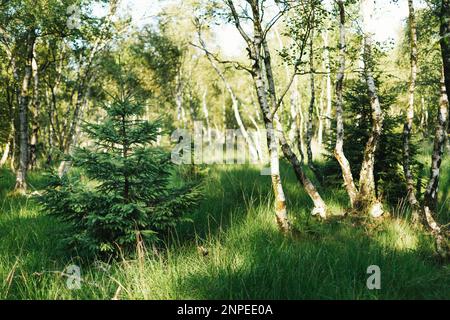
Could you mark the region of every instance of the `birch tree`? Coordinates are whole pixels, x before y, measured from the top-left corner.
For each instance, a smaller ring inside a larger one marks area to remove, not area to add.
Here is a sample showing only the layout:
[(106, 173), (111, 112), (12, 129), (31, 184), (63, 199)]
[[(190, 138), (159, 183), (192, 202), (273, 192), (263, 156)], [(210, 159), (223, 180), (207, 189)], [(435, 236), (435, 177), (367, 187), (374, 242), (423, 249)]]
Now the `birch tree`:
[(280, 166), (278, 150), (279, 140), (275, 133), (274, 112), (269, 103), (269, 99), (266, 89), (264, 69), (264, 58), (262, 54), (264, 38), (268, 30), (263, 30), (260, 3), (256, 0), (249, 1), (252, 18), (253, 28), (253, 35), (249, 35), (244, 29), (241, 23), (241, 19), (232, 0), (225, 0), (228, 6), (235, 26), (246, 43), (249, 56), (252, 62), (251, 68), (246, 68), (251, 74), (255, 88), (258, 102), (262, 113), (267, 136), (267, 142), (269, 154), (272, 186), (275, 197), (275, 213), (278, 226), (282, 232), (290, 232), (291, 226), (288, 218), (285, 195), (280, 173)]
[(40, 98), (39, 93), (40, 89), (39, 84), (39, 74), (37, 58), (36, 41), (33, 47), (33, 53), (31, 65), (32, 65), (33, 90), (32, 103), (32, 115), (31, 136), (30, 143), (29, 168), (32, 169), (36, 167), (37, 163), (37, 149), (39, 129), (40, 124), (39, 120), (40, 116)]
[[(316, 97), (315, 74), (314, 48), (314, 26), (311, 31), (309, 42), (309, 51), (310, 85), (310, 101), (308, 111), (308, 118), (306, 135), (307, 151), (307, 160), (308, 166), (312, 169), (314, 169), (313, 160), (312, 146), (313, 132), (313, 117)], [(314, 16), (314, 8), (312, 8), (313, 14), (313, 18)], [(314, 24), (314, 18), (313, 22)]]
[(332, 110), (332, 101), (331, 66), (330, 58), (329, 41), (329, 31), (326, 27), (323, 34), (324, 50), (323, 54), (325, 70), (326, 70), (326, 99), (327, 103), (326, 105), (325, 120), (325, 124), (326, 134), (329, 135), (331, 130)]
[[(99, 52), (105, 48), (111, 38), (111, 29), (113, 25), (112, 19), (116, 12), (119, 0), (110, 1), (108, 14), (105, 18), (104, 23), (100, 26), (99, 34), (92, 39), (93, 44), (86, 56), (82, 56), (77, 74), (77, 80), (76, 99), (73, 108), (73, 113), (69, 123), (64, 127), (67, 128), (64, 140), (63, 152), (68, 155), (72, 153), (73, 148), (77, 141), (78, 137), (77, 132), (79, 132), (78, 127), (85, 109), (88, 103), (87, 97), (90, 87), (91, 81), (93, 80), (94, 60), (97, 56)], [(70, 167), (70, 161), (62, 160), (58, 168), (58, 172), (59, 176), (64, 176)]]
[(357, 205), (360, 209), (368, 211), (371, 216), (377, 217), (383, 214), (382, 206), (376, 195), (375, 188), (374, 170), (375, 154), (378, 144), (379, 138), (381, 134), (383, 122), (383, 114), (378, 96), (377, 89), (373, 75), (373, 56), (372, 58), (374, 28), (373, 24), (374, 0), (361, 0), (363, 42), (363, 53), (364, 73), (368, 88), (372, 112), (372, 128), (367, 142), (365, 147), (359, 182), (359, 191)]
[(403, 131), (403, 168), (407, 186), (407, 195), (408, 201), (413, 211), (413, 220), (417, 221), (419, 217), (417, 209), (418, 202), (415, 195), (415, 191), (413, 175), (411, 169), (411, 159), (410, 142), (412, 129), (414, 118), (414, 109), (415, 93), (417, 73), (417, 63), (418, 59), (417, 44), (417, 30), (414, 5), (413, 0), (408, 0), (409, 15), (410, 47), (410, 78), (409, 87), (408, 106), (406, 112), (406, 119)]
[[(312, 213), (317, 214), (324, 218), (326, 217), (326, 206), (313, 184), (304, 173), (300, 163), (291, 148), (285, 136), (284, 131), (278, 118), (277, 111), (294, 80), (297, 73), (297, 69), (293, 72), (286, 88), (282, 92), (278, 99), (272, 67), (271, 56), (267, 39), (267, 35), (271, 28), (282, 15), (290, 9), (289, 5), (280, 10), (279, 14), (265, 27), (263, 27), (263, 15), (264, 9), (258, 1), (249, 1), (253, 31), (252, 37), (245, 32), (242, 26), (240, 16), (236, 9), (232, 0), (227, 0), (227, 4), (231, 12), (232, 18), (236, 27), (247, 45), (247, 51), (252, 62), (250, 69), (242, 65), (241, 67), (249, 72), (252, 76), (267, 133), (267, 141), (268, 145), (272, 180), (272, 184), (275, 196), (275, 209), (278, 223), (281, 230), (286, 231), (290, 230), (290, 225), (287, 215), (286, 202), (280, 175), (279, 166), (278, 144), (281, 144), (283, 153), (290, 162), (295, 172), (300, 184), (302, 184), (310, 197), (313, 201), (315, 206)], [(305, 27), (307, 29), (306, 40), (310, 36), (311, 20)], [(299, 64), (304, 50), (303, 46), (300, 56), (295, 64), (297, 68)]]
[(25, 69), (19, 99), (19, 142), (20, 150), (19, 167), (17, 171), (15, 190), (22, 193), (26, 192), (27, 188), (27, 183), (26, 179), (29, 161), (28, 126), (28, 117), (29, 95), (28, 89), (32, 73), (33, 48), (36, 40), (36, 36), (34, 27), (31, 27), (27, 30), (26, 41)]
[(442, 56), (443, 60), (444, 74), (444, 79), (447, 92), (450, 92), (450, 0), (441, 0), (439, 17), (440, 19), (440, 43)]
[(434, 216), (436, 212), (438, 203), (438, 191), (440, 176), (440, 169), (445, 148), (445, 143), (448, 125), (448, 114), (449, 102), (446, 90), (444, 69), (442, 69), (441, 88), (441, 92), (439, 104), (439, 108), (437, 114), (436, 128), (433, 149), (432, 157), (429, 180), (425, 192), (423, 209), (426, 223), (431, 229), (436, 240), (437, 253), (444, 258), (450, 255), (450, 248), (448, 242), (448, 238), (445, 234), (443, 228), (435, 221)]
[(227, 80), (224, 74), (216, 62), (221, 62), (217, 57), (208, 50), (204, 41), (201, 35), (201, 26), (199, 22), (197, 22), (197, 33), (200, 46), (195, 46), (203, 50), (208, 60), (215, 71), (219, 77), (222, 81), (232, 100), (232, 104), (233, 114), (240, 131), (246, 142), (249, 148), (249, 151), (252, 159), (258, 159), (259, 155), (255, 143), (245, 127), (239, 109), (240, 104), (238, 99), (233, 89)]
[(426, 223), (431, 230), (435, 238), (437, 253), (443, 258), (450, 256), (450, 247), (448, 235), (440, 224), (436, 222), (434, 216), (436, 213), (438, 205), (438, 195), (441, 165), (445, 151), (449, 119), (449, 105), (448, 94), (450, 87), (450, 42), (449, 38), (450, 34), (450, 1), (446, 0), (441, 0), (440, 5), (439, 17), (440, 21), (440, 43), (442, 58), (442, 68), (440, 86), (440, 98), (436, 124), (430, 173), (428, 183), (424, 195), (423, 211)]
[(351, 205), (353, 208), (356, 202), (358, 191), (355, 185), (349, 162), (346, 157), (343, 150), (344, 138), (343, 100), (343, 87), (345, 74), (346, 50), (346, 29), (345, 25), (346, 19), (345, 4), (344, 0), (337, 0), (336, 2), (338, 6), (339, 16), (339, 69), (337, 74), (336, 87), (336, 143), (334, 151), (335, 158), (336, 158), (340, 165), (345, 187), (350, 200)]

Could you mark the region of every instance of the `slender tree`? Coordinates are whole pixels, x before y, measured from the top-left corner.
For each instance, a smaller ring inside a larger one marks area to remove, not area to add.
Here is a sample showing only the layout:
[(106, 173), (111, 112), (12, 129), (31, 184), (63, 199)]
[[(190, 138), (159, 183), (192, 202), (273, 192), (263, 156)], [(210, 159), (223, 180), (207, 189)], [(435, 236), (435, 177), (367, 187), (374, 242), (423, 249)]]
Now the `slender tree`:
[[(313, 155), (312, 150), (313, 128), (313, 117), (316, 97), (315, 74), (314, 48), (314, 26), (311, 31), (309, 42), (309, 63), (310, 71), (309, 69), (310, 75), (310, 101), (308, 111), (308, 119), (306, 135), (307, 149), (307, 162), (309, 167), (313, 169)], [(314, 17), (314, 7), (312, 7), (313, 15)]]
[(441, 0), (440, 15), (440, 43), (443, 61), (444, 69), (444, 79), (447, 92), (450, 92), (450, 0)]
[(37, 153), (38, 137), (40, 126), (40, 120), (39, 122), (40, 114), (40, 98), (39, 93), (40, 89), (39, 84), (39, 74), (37, 58), (36, 47), (36, 41), (33, 47), (32, 68), (33, 87), (32, 106), (32, 122), (31, 131), (30, 148), (29, 165), (30, 169), (36, 168), (37, 162)]
[[(288, 141), (287, 140), (278, 115), (276, 112), (283, 100), (283, 98), (287, 91), (283, 92), (281, 99), (278, 99), (275, 86), (275, 79), (273, 74), (273, 70), (271, 62), (271, 56), (266, 36), (262, 41), (262, 47), (264, 55), (264, 64), (266, 75), (266, 85), (270, 103), (274, 111), (273, 116), (284, 156), (289, 160), (296, 174), (298, 180), (305, 189), (314, 204), (314, 208), (312, 212), (313, 215), (318, 215), (325, 219), (326, 215), (327, 207), (321, 196), (312, 182), (303, 171), (301, 164), (295, 154), (292, 150)], [(311, 30), (315, 19), (309, 20), (309, 30)], [(291, 85), (295, 77), (295, 72), (291, 78), (289, 86)], [(310, 167), (315, 170), (311, 163)], [(311, 9), (314, 10), (314, 5)]]
[[(306, 133), (307, 162), (308, 166), (318, 179), (320, 179), (320, 174), (314, 164), (312, 148), (313, 133), (314, 111), (316, 104), (316, 84), (315, 77), (316, 69), (315, 65), (314, 48), (314, 44), (315, 30), (318, 26), (316, 19), (316, 10), (317, 10), (315, 1), (310, 1), (310, 10), (311, 14), (310, 23), (311, 24), (309, 38), (309, 64), (310, 86), (310, 101), (308, 111), (308, 119)], [(320, 114), (317, 116), (320, 118)]]
[[(66, 154), (71, 154), (73, 149), (76, 144), (78, 139), (79, 125), (85, 110), (88, 104), (88, 95), (92, 81), (94, 77), (94, 59), (97, 57), (98, 53), (102, 51), (111, 39), (111, 34), (110, 32), (113, 25), (113, 18), (116, 12), (118, 4), (118, 0), (112, 0), (109, 5), (109, 10), (104, 23), (102, 24), (98, 33), (92, 41), (93, 43), (87, 55), (83, 57), (79, 63), (81, 64), (77, 74), (78, 74), (77, 78), (76, 99), (73, 108), (73, 113), (71, 118), (65, 126), (65, 132), (63, 148), (63, 152)], [(62, 160), (58, 168), (58, 172), (59, 176), (63, 176), (67, 172), (70, 167), (70, 161)]]
[(445, 142), (448, 124), (448, 110), (449, 104), (444, 77), (444, 69), (442, 69), (441, 88), (441, 93), (438, 111), (432, 158), (429, 180), (427, 186), (424, 196), (424, 203), (423, 208), (426, 221), (435, 236), (437, 252), (444, 258), (450, 255), (450, 250), (443, 229), (435, 220), (433, 216), (437, 209), (438, 201), (438, 191), (440, 176), (440, 169), (445, 147)]
[(403, 131), (403, 166), (404, 174), (406, 179), (408, 195), (407, 194), (408, 201), (413, 211), (413, 220), (417, 221), (419, 217), (417, 208), (418, 202), (415, 195), (415, 191), (413, 175), (411, 169), (411, 159), (410, 142), (412, 129), (414, 118), (414, 105), (417, 71), (417, 63), (418, 59), (417, 46), (417, 29), (414, 6), (413, 0), (408, 0), (409, 15), (410, 47), (410, 76), (409, 89), (408, 106), (406, 112), (406, 119)]
[(340, 165), (346, 190), (352, 207), (354, 206), (357, 198), (358, 191), (355, 185), (349, 162), (346, 157), (343, 150), (344, 138), (343, 102), (343, 87), (345, 74), (346, 48), (346, 34), (345, 21), (346, 23), (345, 14), (345, 5), (344, 0), (338, 0), (337, 3), (339, 11), (339, 67), (336, 84), (336, 143), (334, 151), (335, 156)]
[(230, 10), (235, 26), (246, 43), (249, 56), (252, 61), (251, 69), (248, 70), (252, 76), (256, 92), (257, 97), (262, 114), (265, 127), (267, 134), (267, 140), (269, 155), (272, 185), (275, 197), (275, 212), (278, 225), (282, 232), (289, 232), (291, 228), (287, 213), (286, 200), (280, 174), (280, 169), (278, 149), (279, 141), (275, 131), (273, 115), (274, 110), (270, 107), (266, 89), (264, 69), (264, 58), (262, 55), (262, 50), (263, 40), (265, 33), (261, 24), (261, 14), (259, 1), (251, 0), (249, 4), (251, 8), (253, 27), (253, 36), (248, 35), (241, 23), (241, 19), (232, 0), (227, 0), (227, 4)]
[(230, 95), (232, 102), (232, 106), (234, 117), (238, 125), (239, 129), (247, 144), (249, 148), (250, 154), (253, 159), (258, 159), (258, 152), (255, 143), (245, 127), (239, 109), (239, 100), (236, 95), (233, 89), (227, 80), (223, 72), (216, 63), (217, 59), (207, 48), (205, 43), (201, 36), (201, 26), (197, 23), (197, 29), (198, 39), (200, 43), (200, 47), (205, 53), (208, 60), (215, 71), (219, 77), (222, 81), (226, 89)]
[(20, 154), (19, 167), (16, 176), (16, 182), (15, 189), (20, 192), (25, 192), (27, 188), (27, 182), (26, 180), (28, 167), (29, 157), (28, 123), (29, 92), (28, 89), (32, 73), (33, 48), (36, 40), (36, 36), (34, 27), (30, 27), (27, 31), (26, 49), (26, 53), (25, 57), (26, 61), (24, 76), (23, 77), (19, 100), (19, 125), (20, 147)]
[(323, 57), (324, 59), (324, 64), (326, 72), (326, 97), (327, 105), (325, 113), (325, 123), (326, 135), (330, 135), (331, 124), (332, 116), (332, 96), (331, 65), (330, 61), (329, 38), (329, 31), (327, 27), (323, 33), (324, 49)]
[(368, 88), (372, 112), (372, 129), (365, 147), (359, 182), (359, 191), (357, 205), (360, 209), (367, 210), (373, 216), (380, 216), (383, 212), (382, 206), (377, 198), (375, 190), (374, 168), (375, 160), (375, 153), (382, 130), (383, 120), (383, 114), (378, 96), (377, 89), (373, 75), (373, 58), (372, 54), (373, 46), (373, 27), (371, 22), (374, 9), (374, 0), (361, 0), (361, 9), (363, 17), (363, 53), (364, 73)]

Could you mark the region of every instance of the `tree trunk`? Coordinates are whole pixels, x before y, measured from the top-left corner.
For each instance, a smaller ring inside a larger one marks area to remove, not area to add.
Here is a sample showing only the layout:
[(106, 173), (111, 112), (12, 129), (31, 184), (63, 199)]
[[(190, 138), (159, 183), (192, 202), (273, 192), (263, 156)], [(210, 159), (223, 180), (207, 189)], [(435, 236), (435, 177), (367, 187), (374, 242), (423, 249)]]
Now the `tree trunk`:
[(424, 197), (424, 206), (429, 208), (433, 212), (437, 209), (438, 189), (440, 174), (440, 168), (445, 147), (445, 141), (448, 123), (448, 100), (444, 78), (444, 73), (441, 80), (441, 94), (438, 113), (432, 158), (429, 182), (426, 189)]
[[(73, 117), (69, 136), (67, 141), (65, 145), (64, 152), (66, 156), (70, 155), (72, 153), (72, 149), (77, 145), (78, 139), (80, 135), (80, 130), (79, 123), (83, 116), (84, 110), (87, 108), (89, 95), (90, 93), (90, 88), (87, 88), (85, 93), (83, 89), (79, 89), (78, 96), (76, 104), (75, 112)], [(60, 164), (58, 168), (58, 175), (61, 177), (67, 173), (71, 166), (71, 160), (64, 159)]]
[(29, 30), (27, 36), (25, 73), (23, 78), (19, 101), (19, 126), (20, 152), (19, 167), (16, 176), (16, 181), (15, 190), (25, 194), (27, 187), (27, 181), (26, 181), (29, 157), (28, 142), (28, 111), (29, 95), (28, 90), (29, 84), (32, 74), (32, 65), (34, 43), (36, 38), (34, 30)]
[(444, 69), (444, 78), (446, 88), (446, 92), (450, 92), (450, 0), (441, 0), (440, 25), (440, 43)]
[[(273, 116), (276, 127), (284, 155), (290, 162), (300, 183), (305, 189), (308, 194), (313, 201), (315, 206), (312, 212), (313, 215), (319, 214), (322, 218), (326, 218), (327, 207), (321, 197), (314, 185), (304, 173), (300, 163), (291, 148), (285, 137), (284, 131), (276, 113)], [(273, 110), (276, 110), (278, 101), (276, 94), (276, 90), (271, 62), (271, 56), (267, 42), (264, 38), (263, 43), (264, 60), (267, 82), (269, 95)]]
[(410, 76), (409, 91), (408, 105), (406, 113), (406, 120), (403, 131), (403, 169), (407, 185), (407, 198), (412, 210), (413, 221), (418, 221), (419, 217), (417, 208), (418, 202), (415, 195), (414, 181), (411, 169), (411, 159), (410, 142), (414, 116), (414, 99), (417, 74), (417, 36), (416, 23), (413, 0), (408, 0), (410, 33), (411, 41), (410, 46), (411, 50), (410, 55), (410, 66), (411, 72)]
[(0, 160), (0, 167), (4, 166), (8, 158), (9, 152), (10, 154), (11, 139), (12, 139), (11, 135), (10, 135), (4, 149), (3, 154)]
[(325, 123), (326, 135), (330, 135), (331, 126), (331, 122), (332, 116), (331, 117), (332, 107), (332, 96), (331, 75), (331, 71), (329, 47), (329, 33), (327, 28), (323, 34), (324, 42), (324, 62), (326, 73), (326, 90), (327, 104), (325, 116), (326, 118)]
[(239, 109), (239, 101), (233, 89), (226, 79), (225, 76), (213, 59), (210, 52), (207, 50), (206, 45), (201, 37), (200, 30), (198, 32), (198, 36), (200, 44), (208, 59), (211, 65), (218, 75), (224, 84), (226, 89), (230, 95), (232, 102), (232, 107), (235, 119), (240, 131), (246, 142), (248, 146), (250, 154), (252, 159), (258, 159), (258, 154), (257, 149), (253, 140), (246, 129), (241, 117)]
[(317, 108), (318, 129), (317, 132), (317, 149), (320, 154), (322, 151), (323, 138), (324, 124), (323, 117), (324, 119), (324, 100), (325, 90), (326, 88), (323, 84), (321, 87), (321, 91), (319, 101)]
[(307, 177), (302, 168), (302, 166), (297, 157), (292, 150), (289, 143), (286, 138), (280, 122), (279, 121), (277, 116), (275, 115), (277, 130), (279, 134), (280, 138), (280, 142), (284, 156), (288, 159), (292, 166), (298, 180), (305, 189), (314, 204), (314, 208), (312, 211), (312, 215), (316, 215), (318, 214), (321, 218), (326, 219), (326, 214), (327, 208), (325, 203), (318, 192), (316, 188), (309, 178)]
[(16, 173), (16, 162), (17, 144), (17, 136), (16, 132), (14, 132), (12, 142), (12, 146), (10, 162), (10, 169), (12, 172)]
[(339, 0), (337, 3), (339, 8), (340, 23), (339, 24), (340, 37), (339, 44), (339, 67), (336, 84), (336, 143), (334, 153), (335, 156), (340, 165), (346, 190), (349, 197), (352, 208), (354, 207), (358, 192), (356, 188), (351, 170), (350, 164), (345, 155), (343, 150), (344, 136), (343, 104), (343, 86), (345, 74), (346, 37), (345, 20), (345, 6), (343, 0)]
[(262, 29), (259, 3), (255, 1), (250, 2), (253, 18), (253, 40), (247, 35), (240, 24), (240, 19), (237, 13), (232, 0), (227, 0), (228, 6), (230, 7), (236, 27), (246, 42), (249, 54), (252, 61), (252, 68), (251, 72), (258, 100), (262, 113), (266, 131), (270, 163), (272, 186), (275, 198), (275, 211), (277, 223), (282, 232), (287, 233), (291, 231), (291, 225), (288, 219), (285, 196), (280, 174), (278, 148), (279, 142), (276, 135), (268, 99), (263, 71), (264, 66), (264, 62), (261, 54), (264, 34)]
[(34, 83), (32, 104), (33, 106), (32, 111), (33, 109), (32, 129), (30, 143), (30, 159), (29, 168), (34, 169), (37, 164), (37, 150), (39, 127), (40, 106), (39, 95), (39, 77), (37, 61), (36, 56), (36, 47), (34, 44), (33, 48), (32, 71), (33, 79)]
[(183, 102), (183, 86), (181, 72), (177, 75), (176, 88), (175, 100), (177, 111), (177, 120), (182, 123), (183, 127), (186, 127), (185, 112), (184, 113)]
[(424, 196), (424, 206), (423, 208), (426, 222), (432, 231), (436, 241), (436, 246), (438, 254), (445, 259), (449, 254), (449, 248), (440, 225), (434, 220), (433, 215), (437, 211), (438, 197), (438, 191), (440, 175), (440, 168), (445, 147), (445, 142), (448, 125), (448, 107), (449, 103), (444, 78), (444, 70), (442, 71), (441, 86), (441, 94), (438, 113), (432, 158), (429, 181)]
[(358, 203), (358, 207), (363, 210), (367, 210), (372, 217), (377, 217), (383, 214), (381, 203), (378, 201), (375, 190), (374, 170), (375, 152), (378, 146), (379, 139), (382, 131), (383, 119), (383, 114), (379, 100), (376, 86), (372, 72), (373, 65), (372, 54), (372, 43), (373, 33), (370, 22), (374, 11), (374, 4), (373, 0), (362, 0), (361, 9), (364, 15), (363, 22), (364, 41), (363, 48), (363, 54), (364, 70), (369, 94), (372, 113), (372, 128), (364, 151), (363, 160), (360, 173)]
[(269, 154), (272, 185), (275, 197), (275, 212), (278, 226), (282, 232), (289, 232), (291, 228), (287, 214), (286, 201), (283, 186), (281, 180), (279, 165), (278, 144), (278, 140), (275, 131), (273, 120), (269, 117), (270, 111), (266, 93), (266, 90), (260, 66), (261, 62), (261, 58), (257, 57), (256, 63), (253, 66), (254, 82), (258, 99), (263, 116), (267, 137), (267, 142)]
[(302, 164), (305, 162), (304, 145), (305, 145), (304, 140), (304, 117), (302, 105), (301, 101), (299, 101), (298, 106), (297, 123), (298, 133), (297, 148), (299, 151), (301, 159), (300, 160)]
[(272, 186), (275, 197), (275, 212), (278, 226), (282, 232), (289, 232), (291, 228), (287, 214), (286, 201), (280, 175), (279, 164), (278, 145), (278, 141), (272, 119), (268, 116), (270, 113), (266, 92), (261, 70), (260, 71), (259, 63), (255, 63), (253, 67), (254, 75), (254, 82), (259, 104), (262, 112), (266, 131), (271, 173)]
[(211, 127), (210, 123), (209, 116), (207, 101), (207, 94), (208, 90), (206, 88), (203, 94), (202, 100), (202, 104), (203, 112), (205, 118), (207, 129), (205, 130), (207, 130), (206, 134), (208, 143), (209, 145), (211, 142)]
[(428, 111), (427, 106), (425, 102), (425, 98), (423, 97), (421, 97), (421, 116), (420, 123), (422, 130), (422, 136), (423, 140), (429, 139), (428, 138), (429, 134), (428, 129)]
[(312, 148), (311, 143), (312, 145), (313, 131), (313, 117), (315, 101), (315, 74), (314, 76), (315, 70), (314, 63), (313, 44), (313, 40), (314, 34), (311, 30), (310, 38), (311, 36), (309, 45), (310, 51), (309, 61), (310, 65), (310, 102), (308, 112), (308, 119), (306, 135), (307, 151), (307, 162), (309, 167), (313, 167), (313, 157)]

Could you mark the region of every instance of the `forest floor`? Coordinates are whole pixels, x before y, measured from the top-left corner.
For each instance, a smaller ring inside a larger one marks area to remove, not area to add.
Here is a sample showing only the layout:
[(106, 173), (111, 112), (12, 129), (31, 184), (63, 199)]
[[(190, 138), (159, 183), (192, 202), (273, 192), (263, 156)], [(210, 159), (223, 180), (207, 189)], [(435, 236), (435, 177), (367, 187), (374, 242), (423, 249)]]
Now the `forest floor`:
[[(14, 183), (14, 175), (6, 169), (0, 169), (0, 299), (142, 299), (450, 299), (450, 265), (438, 261), (433, 254), (433, 242), (426, 232), (413, 229), (405, 217), (405, 210), (399, 206), (390, 210), (391, 216), (378, 222), (363, 223), (358, 219), (339, 216), (344, 212), (347, 202), (344, 190), (320, 189), (335, 216), (324, 222), (310, 216), (311, 202), (298, 184), (292, 171), (286, 163), (282, 167), (290, 217), (300, 234), (295, 237), (284, 237), (278, 232), (274, 219), (269, 177), (260, 175), (258, 167), (220, 165), (208, 167), (205, 182), (206, 196), (197, 210), (189, 216), (192, 220), (181, 225), (163, 250), (148, 249), (145, 259), (123, 260), (109, 264), (101, 263), (81, 264), (81, 289), (69, 289), (67, 285), (68, 278), (62, 273), (68, 265), (80, 263), (66, 255), (59, 244), (65, 230), (64, 224), (42, 212), (33, 197), (25, 197), (11, 193)], [(442, 167), (440, 200), (446, 195), (440, 210), (441, 217), (449, 218), (450, 160), (448, 156)], [(378, 265), (381, 271), (381, 290), (369, 290), (366, 285), (369, 265)], [(30, 173), (30, 190), (41, 190), (45, 184), (43, 172)]]

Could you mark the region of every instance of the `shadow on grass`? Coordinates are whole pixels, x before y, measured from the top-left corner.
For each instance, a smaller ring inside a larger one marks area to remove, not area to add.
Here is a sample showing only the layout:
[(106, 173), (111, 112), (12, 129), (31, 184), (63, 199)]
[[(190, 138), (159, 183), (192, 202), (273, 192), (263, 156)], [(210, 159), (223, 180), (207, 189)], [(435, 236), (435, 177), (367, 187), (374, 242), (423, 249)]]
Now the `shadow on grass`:
[[(280, 235), (277, 230), (255, 225), (252, 233), (242, 233), (244, 237), (236, 237), (224, 245), (232, 252), (227, 254), (212, 253), (201, 272), (190, 273), (180, 280), (177, 291), (189, 294), (181, 298), (211, 299), (396, 299), (449, 299), (450, 272), (435, 264), (422, 255), (419, 250), (397, 250), (381, 244), (373, 238), (367, 237), (362, 230), (346, 225), (333, 225), (322, 226), (322, 236), (306, 236), (299, 239), (287, 239)], [(366, 283), (369, 276), (366, 272), (369, 265), (378, 265), (381, 270), (381, 290), (368, 290)]]
[[(389, 299), (444, 298), (449, 299), (450, 276), (449, 269), (438, 265), (428, 257), (430, 251), (425, 248), (431, 241), (411, 233), (403, 232), (402, 226), (397, 227), (393, 224), (372, 232), (369, 236), (364, 228), (353, 225), (351, 220), (333, 220), (323, 223), (311, 218), (312, 203), (298, 183), (289, 166), (283, 162), (282, 173), (288, 203), (289, 215), (301, 232), (300, 238), (287, 238), (280, 235), (274, 222), (273, 209), (273, 198), (269, 176), (261, 176), (259, 168), (250, 166), (219, 166), (212, 168), (205, 182), (205, 197), (200, 206), (191, 216), (193, 223), (186, 223), (177, 229), (176, 241), (171, 246), (173, 254), (178, 256), (174, 265), (163, 265), (159, 271), (163, 275), (170, 271), (175, 281), (169, 295), (178, 298), (221, 299), (347, 299), (385, 298)], [(0, 273), (4, 278), (11, 270), (18, 256), (22, 259), (16, 273), (21, 275), (11, 286), (8, 297), (50, 297), (49, 288), (56, 287), (52, 294), (57, 295), (61, 290), (53, 276), (44, 277), (39, 281), (28, 281), (26, 277), (45, 269), (62, 269), (65, 259), (57, 249), (62, 228), (53, 217), (46, 216), (39, 212), (32, 199), (19, 196), (5, 197), (4, 186), (13, 187), (15, 177), (7, 172), (7, 178), (1, 181), (3, 202), (0, 220)], [(381, 291), (369, 291), (366, 286), (368, 265), (378, 265), (381, 269)], [(323, 189), (322, 193), (327, 202), (335, 206), (337, 211), (346, 206), (347, 199), (341, 191)], [(109, 297), (115, 291), (113, 282), (112, 293), (109, 287), (80, 292), (80, 297)], [(189, 247), (196, 242), (202, 242), (209, 250), (209, 255), (205, 257), (196, 255), (195, 247)], [(189, 250), (184, 256), (179, 254), (181, 245)], [(45, 181), (37, 175), (35, 184), (39, 185)], [(30, 282), (36, 288), (26, 289)], [(69, 292), (67, 296), (72, 297), (78, 293)], [(101, 277), (93, 271), (92, 278)]]
[[(273, 210), (273, 194), (270, 175), (261, 175), (261, 168), (249, 165), (232, 166), (216, 165), (211, 167), (205, 178), (205, 197), (198, 208), (189, 217), (193, 222), (179, 227), (176, 234), (177, 242), (198, 238), (207, 239), (227, 230), (231, 224), (236, 225), (243, 221), (251, 208), (263, 207)], [(311, 200), (297, 180), (290, 165), (283, 161), (280, 168), (287, 201), (288, 213), (293, 219), (309, 219), (313, 204)], [(348, 204), (345, 192), (335, 190), (331, 191), (320, 190), (325, 200), (330, 204), (330, 208), (336, 208), (332, 211), (342, 211), (342, 207)]]

